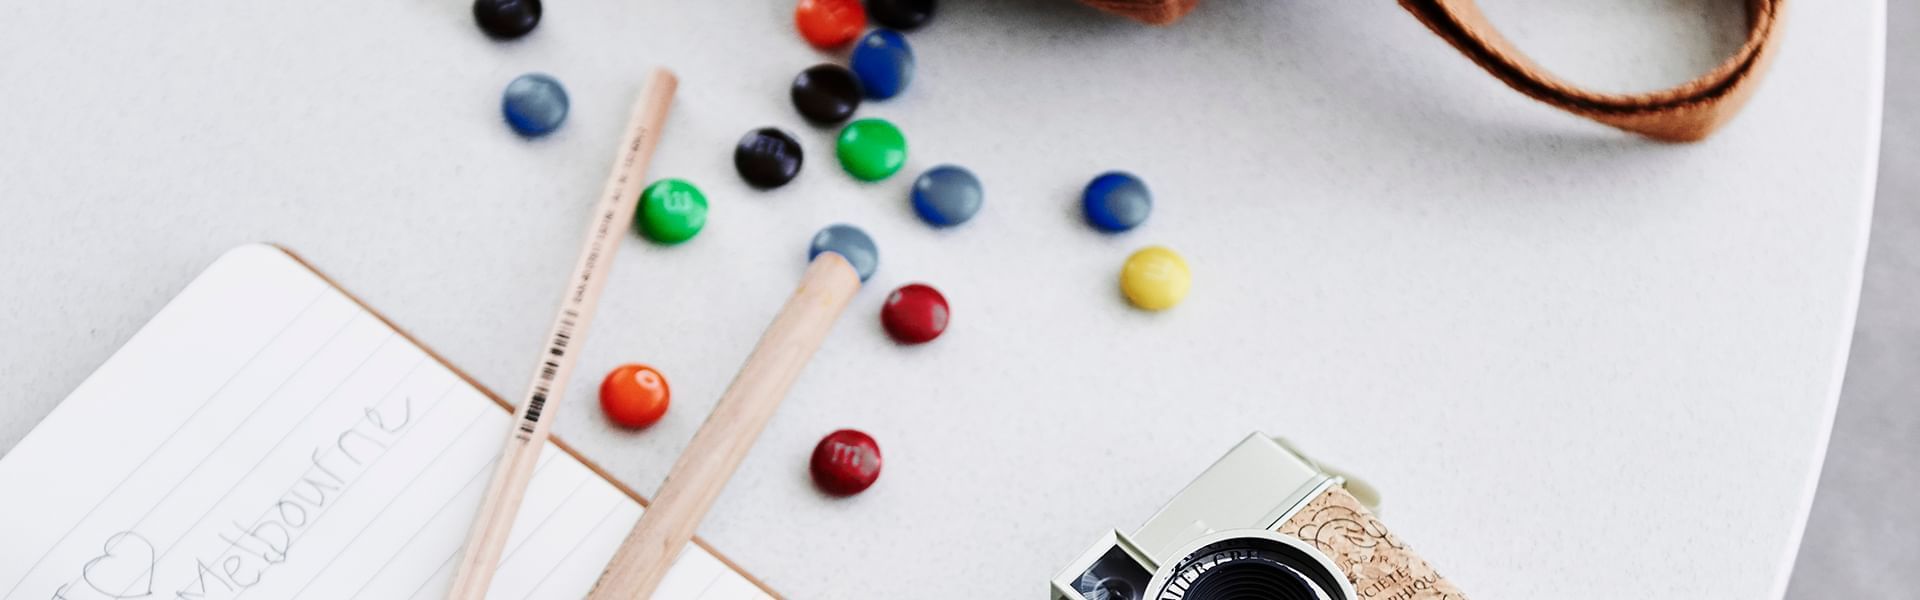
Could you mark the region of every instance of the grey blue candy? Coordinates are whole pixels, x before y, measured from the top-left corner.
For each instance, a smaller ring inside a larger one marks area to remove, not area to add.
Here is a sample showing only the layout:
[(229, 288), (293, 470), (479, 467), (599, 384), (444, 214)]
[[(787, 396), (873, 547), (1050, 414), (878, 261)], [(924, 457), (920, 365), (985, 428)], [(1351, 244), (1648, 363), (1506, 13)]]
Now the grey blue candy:
[(878, 258), (877, 248), (871, 237), (859, 228), (846, 224), (833, 224), (819, 231), (811, 240), (808, 256), (810, 261), (823, 252), (834, 252), (845, 258), (854, 268), (863, 283), (870, 278), (877, 268)]
[(539, 73), (529, 73), (512, 80), (503, 93), (502, 108), (506, 121), (516, 132), (525, 137), (532, 138), (543, 136), (557, 129), (565, 120), (570, 106), (567, 94), (561, 84), (551, 76)]
[(979, 210), (983, 202), (983, 189), (979, 180), (967, 169), (952, 165), (940, 165), (926, 171), (917, 178), (912, 188), (911, 199), (916, 212), (922, 220), (935, 227), (945, 227), (961, 224), (972, 218)]

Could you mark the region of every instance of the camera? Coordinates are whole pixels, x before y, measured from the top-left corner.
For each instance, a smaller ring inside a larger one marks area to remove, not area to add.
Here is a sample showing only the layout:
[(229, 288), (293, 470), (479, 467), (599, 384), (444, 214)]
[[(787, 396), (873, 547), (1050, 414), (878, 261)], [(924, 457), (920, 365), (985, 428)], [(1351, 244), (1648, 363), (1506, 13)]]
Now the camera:
[(1465, 596), (1385, 528), (1375, 515), (1379, 495), (1361, 481), (1315, 462), (1280, 439), (1254, 433), (1229, 451), (1131, 534), (1110, 531), (1051, 581), (1051, 600), (1465, 600)]

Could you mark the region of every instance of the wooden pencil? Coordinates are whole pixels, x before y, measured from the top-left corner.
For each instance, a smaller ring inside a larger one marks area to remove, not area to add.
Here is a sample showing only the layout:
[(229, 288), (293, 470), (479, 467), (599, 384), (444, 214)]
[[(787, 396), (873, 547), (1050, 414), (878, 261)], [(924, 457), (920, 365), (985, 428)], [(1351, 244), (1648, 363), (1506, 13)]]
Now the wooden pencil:
[(649, 507), (616, 552), (587, 597), (591, 600), (647, 598), (657, 587), (812, 355), (819, 347), (862, 283), (848, 260), (833, 252), (822, 252), (809, 265), (796, 291), (785, 303), (710, 414), (679, 457)]
[(619, 152), (596, 208), (560, 307), (537, 363), (531, 384), (517, 410), (492, 479), (473, 524), (447, 599), (479, 600), (485, 597), (539, 456), (549, 438), (554, 407), (549, 401), (561, 398), (604, 285), (616, 249), (634, 215), (647, 170), (677, 87), (677, 78), (667, 69), (655, 69), (649, 76), (630, 118)]

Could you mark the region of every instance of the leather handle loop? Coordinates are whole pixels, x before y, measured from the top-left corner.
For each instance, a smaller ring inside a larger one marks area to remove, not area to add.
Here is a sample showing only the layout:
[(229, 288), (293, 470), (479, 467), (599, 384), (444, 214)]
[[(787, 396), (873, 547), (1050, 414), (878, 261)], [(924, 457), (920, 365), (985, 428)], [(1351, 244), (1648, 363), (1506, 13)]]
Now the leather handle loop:
[(1519, 92), (1563, 110), (1623, 130), (1665, 141), (1696, 141), (1706, 137), (1736, 114), (1759, 84), (1777, 46), (1785, 0), (1748, 0), (1748, 30), (1746, 42), (1718, 67), (1696, 79), (1670, 89), (1638, 94), (1617, 94), (1592, 91), (1558, 78), (1539, 66), (1497, 32), (1472, 0), (1400, 0), (1400, 4), (1430, 29), (1492, 75)]
[(1166, 25), (1177, 21), (1194, 8), (1199, 0), (1081, 0), (1083, 3), (1105, 11), (1125, 16), (1140, 22), (1155, 25)]
[[(1399, 0), (1400, 4), (1433, 31), (1482, 68), (1517, 91), (1557, 108), (1623, 130), (1664, 141), (1696, 141), (1704, 138), (1733, 117), (1758, 87), (1778, 44), (1786, 0), (1748, 0), (1748, 29), (1746, 42), (1718, 67), (1691, 81), (1669, 89), (1649, 93), (1618, 94), (1593, 91), (1554, 76), (1527, 57), (1492, 26), (1473, 0)], [(1080, 0), (1092, 6), (1151, 24), (1171, 24), (1193, 9), (1198, 0)]]

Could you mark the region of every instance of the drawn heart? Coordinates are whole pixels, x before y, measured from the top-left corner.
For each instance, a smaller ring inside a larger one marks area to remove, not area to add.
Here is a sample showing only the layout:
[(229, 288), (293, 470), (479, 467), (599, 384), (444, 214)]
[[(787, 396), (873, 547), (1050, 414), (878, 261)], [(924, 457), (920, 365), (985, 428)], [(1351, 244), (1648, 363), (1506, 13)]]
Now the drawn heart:
[[(83, 580), (94, 590), (110, 597), (119, 599), (144, 597), (152, 594), (152, 574), (155, 564), (154, 548), (149, 540), (129, 530), (110, 535), (102, 546), (103, 554), (84, 564), (82, 571)], [(123, 595), (124, 590), (139, 588), (145, 590), (137, 594)], [(102, 587), (102, 583), (121, 583), (111, 591)]]

